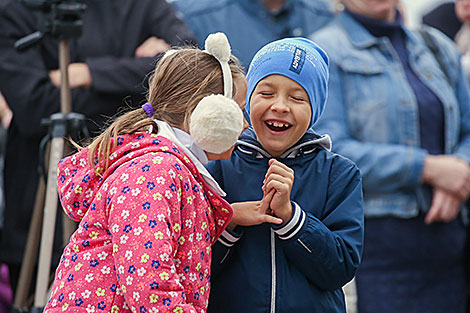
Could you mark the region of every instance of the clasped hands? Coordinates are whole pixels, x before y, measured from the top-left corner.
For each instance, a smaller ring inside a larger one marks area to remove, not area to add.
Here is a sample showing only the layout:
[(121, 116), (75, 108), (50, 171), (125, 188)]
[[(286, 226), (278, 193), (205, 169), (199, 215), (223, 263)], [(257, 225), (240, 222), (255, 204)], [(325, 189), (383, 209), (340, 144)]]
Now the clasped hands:
[(234, 213), (231, 221), (229, 225), (229, 229), (234, 229), (237, 225), (244, 226), (252, 226), (267, 222), (267, 223), (280, 224), (287, 222), (291, 217), (293, 210), (290, 198), (292, 187), (294, 180), (294, 171), (284, 164), (272, 158), (269, 162), (269, 167), (266, 173), (262, 188), (263, 192), (263, 198), (258, 201), (237, 202), (231, 204)]
[(466, 162), (452, 155), (431, 155), (426, 158), (424, 166), (422, 180), (433, 187), (434, 191), (432, 203), (431, 207), (425, 218), (425, 222), (428, 224), (435, 222), (449, 222), (455, 219), (458, 215), (461, 203), (467, 201), (470, 195), (470, 165)]

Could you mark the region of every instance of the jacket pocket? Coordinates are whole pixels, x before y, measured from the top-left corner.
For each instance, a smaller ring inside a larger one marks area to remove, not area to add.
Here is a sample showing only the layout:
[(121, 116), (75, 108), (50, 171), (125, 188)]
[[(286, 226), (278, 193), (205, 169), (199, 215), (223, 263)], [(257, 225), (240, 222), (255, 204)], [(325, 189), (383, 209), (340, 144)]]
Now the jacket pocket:
[(349, 57), (342, 60), (338, 65), (343, 74), (343, 85), (345, 105), (347, 106), (348, 118), (350, 128), (352, 136), (361, 141), (383, 143), (389, 140), (390, 133), (387, 126), (390, 115), (386, 103), (391, 81), (387, 81), (387, 77), (384, 66), (378, 63), (372, 55), (357, 57)]

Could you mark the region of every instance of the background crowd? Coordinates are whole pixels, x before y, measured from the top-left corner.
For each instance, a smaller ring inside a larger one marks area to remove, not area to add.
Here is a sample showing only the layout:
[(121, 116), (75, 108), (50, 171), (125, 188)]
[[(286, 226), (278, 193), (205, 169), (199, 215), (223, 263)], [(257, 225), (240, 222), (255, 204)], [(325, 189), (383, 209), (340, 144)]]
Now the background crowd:
[[(408, 27), (406, 7), (396, 0), (176, 0), (168, 3), (164, 0), (84, 0), (88, 7), (83, 16), (83, 35), (71, 42), (70, 82), (74, 112), (83, 113), (93, 137), (106, 123), (107, 118), (124, 109), (142, 105), (149, 75), (162, 54), (172, 46), (203, 43), (208, 34), (224, 31), (230, 42), (233, 53), (247, 69), (256, 51), (269, 42), (286, 37), (309, 37), (325, 50), (329, 58), (329, 95), (323, 115), (312, 128), (317, 134), (330, 134), (333, 143), (332, 150), (352, 160), (359, 168), (363, 178), (365, 233), (363, 260), (355, 279), (356, 291), (346, 299), (358, 299), (349, 303), (349, 312), (459, 313), (468, 311), (468, 216), (466, 208), (470, 191), (470, 0), (457, 0), (428, 9), (422, 17), (423, 26), (419, 31)], [(0, 146), (3, 188), (0, 221), (0, 312), (8, 312), (17, 285), (39, 177), (38, 170), (40, 140), (48, 133), (40, 121), (60, 109), (60, 74), (58, 67), (57, 39), (46, 36), (39, 44), (21, 53), (14, 48), (15, 41), (35, 31), (40, 14), (16, 0), (0, 0), (0, 115), (2, 130)], [(64, 245), (59, 239), (55, 244), (54, 269)]]

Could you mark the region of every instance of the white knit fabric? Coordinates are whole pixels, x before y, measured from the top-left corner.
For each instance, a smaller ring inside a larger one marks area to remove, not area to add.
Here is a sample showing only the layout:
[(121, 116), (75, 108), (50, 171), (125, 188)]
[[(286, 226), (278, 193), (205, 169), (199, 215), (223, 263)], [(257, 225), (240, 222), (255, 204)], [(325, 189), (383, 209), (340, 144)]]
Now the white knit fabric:
[(240, 135), (243, 128), (243, 114), (236, 102), (222, 95), (212, 95), (202, 99), (193, 112), (190, 118), (190, 133), (194, 141), (199, 147), (208, 152), (215, 153), (221, 153), (230, 149), (236, 142)]

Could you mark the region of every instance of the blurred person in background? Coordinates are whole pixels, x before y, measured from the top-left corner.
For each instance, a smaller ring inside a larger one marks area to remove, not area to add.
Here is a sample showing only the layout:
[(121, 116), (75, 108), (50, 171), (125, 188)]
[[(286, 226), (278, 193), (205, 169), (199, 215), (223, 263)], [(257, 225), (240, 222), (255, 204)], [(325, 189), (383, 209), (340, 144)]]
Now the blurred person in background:
[(470, 0), (457, 0), (455, 6), (455, 11), (458, 18), (463, 24), (457, 33), (454, 39), (459, 50), (462, 55), (462, 66), (468, 77), (470, 80)]
[(455, 10), (455, 1), (443, 3), (435, 7), (425, 14), (423, 15), (422, 20), (423, 24), (437, 28), (453, 40), (455, 36), (461, 27), (462, 23), (457, 17)]
[(221, 31), (226, 34), (231, 44), (233, 52), (246, 68), (255, 54), (261, 47), (272, 41), (287, 37), (298, 37), (307, 36), (325, 25), (334, 17), (330, 1), (326, 0), (200, 0), (196, 1), (186, 0), (177, 0), (171, 3), (182, 13), (182, 17), (201, 44), (209, 33)]
[[(184, 23), (176, 17), (174, 9), (164, 0), (104, 0), (98, 1), (84, 0), (87, 8), (83, 16), (83, 32), (80, 38), (71, 40), (69, 74), (72, 93), (72, 111), (86, 115), (89, 129), (93, 133), (101, 127), (106, 118), (115, 114), (125, 98), (134, 105), (142, 104), (145, 90), (144, 81), (147, 74), (154, 69), (156, 55), (165, 51), (172, 45), (194, 40)], [(15, 41), (37, 30), (37, 21), (41, 13), (32, 11), (18, 0), (0, 0), (0, 84), (2, 92), (14, 115), (8, 132), (5, 167), (6, 207), (4, 217), (4, 226), (0, 240), (0, 263), (5, 263), (9, 266), (12, 289), (15, 290), (20, 269), (38, 182), (38, 163), (39, 145), (47, 130), (39, 121), (59, 111), (60, 77), (57, 40), (47, 36), (37, 45), (23, 52), (18, 52), (14, 47)], [(61, 236), (56, 235), (56, 252), (57, 258), (62, 249)]]
[(468, 199), (470, 191), (470, 97), (466, 77), (460, 65), (460, 55), (454, 43), (436, 29), (428, 29), (429, 34), (437, 44), (449, 77), (445, 75), (443, 69), (420, 35), (406, 28), (397, 9), (397, 0), (343, 0), (345, 10), (336, 21), (311, 36), (330, 56), (329, 98), (323, 115), (315, 127), (316, 132), (330, 134), (334, 143), (333, 151), (348, 157), (358, 165), (363, 176), (365, 211), (365, 237), (363, 261), (356, 276), (359, 313), (463, 313), (465, 309), (466, 282), (464, 261), (466, 233), (461, 216), (464, 202)]
[(470, 78), (470, 0), (458, 0), (454, 2), (441, 4), (423, 16), (423, 24), (429, 25), (438, 29), (445, 33), (448, 37), (454, 40), (462, 56), (462, 65), (466, 73), (468, 78)]

